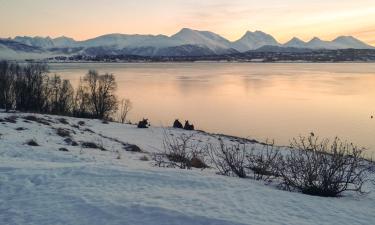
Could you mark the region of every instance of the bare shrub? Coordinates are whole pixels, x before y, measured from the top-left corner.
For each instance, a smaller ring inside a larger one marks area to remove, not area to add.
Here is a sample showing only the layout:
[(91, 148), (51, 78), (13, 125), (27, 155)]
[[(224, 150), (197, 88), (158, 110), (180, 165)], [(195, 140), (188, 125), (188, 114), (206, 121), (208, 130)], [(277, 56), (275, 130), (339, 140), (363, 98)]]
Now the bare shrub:
[(253, 173), (253, 178), (257, 180), (266, 180), (268, 181), (275, 177), (279, 176), (278, 171), (279, 166), (278, 165), (282, 156), (280, 152), (280, 148), (273, 145), (273, 143), (268, 143), (265, 145), (263, 145), (263, 149), (256, 151), (253, 148), (247, 156), (247, 166)]
[[(154, 155), (154, 160), (156, 161), (156, 165), (160, 166), (171, 167), (176, 167), (182, 169), (190, 169), (195, 166), (200, 166), (198, 167), (203, 168), (202, 164), (204, 164), (204, 149), (201, 145), (199, 141), (195, 140), (195, 134), (182, 134), (177, 136), (164, 132), (163, 144), (164, 150), (164, 154), (158, 154)], [(199, 159), (200, 163), (197, 162)]]
[(282, 159), (281, 167), (279, 171), (283, 181), (283, 186), (288, 190), (297, 190), (310, 195), (316, 195), (328, 197), (334, 197), (339, 195), (345, 191), (352, 191), (362, 193), (362, 187), (367, 178), (368, 164), (363, 157), (364, 149), (336, 138), (332, 142), (328, 139), (320, 139), (313, 134), (308, 135), (310, 136), (295, 138), (291, 143), (291, 148), (288, 154)]
[(128, 99), (122, 99), (120, 103), (118, 119), (119, 122), (124, 123), (126, 122), (127, 117), (128, 113), (132, 110), (133, 106), (133, 103)]
[(220, 174), (228, 176), (237, 176), (241, 178), (247, 178), (246, 169), (246, 144), (225, 144), (223, 140), (219, 138), (219, 144), (209, 144), (207, 147), (207, 152), (211, 159), (211, 161), (218, 170)]

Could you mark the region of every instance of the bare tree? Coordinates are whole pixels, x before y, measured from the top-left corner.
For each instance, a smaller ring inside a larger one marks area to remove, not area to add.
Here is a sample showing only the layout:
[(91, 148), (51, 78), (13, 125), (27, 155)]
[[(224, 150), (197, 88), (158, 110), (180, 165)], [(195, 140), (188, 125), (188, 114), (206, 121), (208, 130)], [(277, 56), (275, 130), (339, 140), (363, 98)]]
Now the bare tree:
[(58, 111), (59, 109), (60, 114), (67, 115), (72, 113), (74, 103), (73, 102), (74, 94), (74, 90), (69, 80), (63, 80), (61, 85), (61, 89), (59, 97)]
[(27, 111), (40, 112), (44, 110), (47, 102), (46, 92), (45, 91), (46, 83), (46, 79), (48, 79), (48, 66), (45, 64), (36, 63), (34, 64), (29, 64), (21, 69), (21, 72), (17, 75), (14, 87), (16, 107), (16, 109), (23, 111)]
[(93, 112), (96, 118), (104, 119), (109, 117), (112, 114), (118, 109), (117, 99), (114, 93), (117, 89), (117, 85), (113, 74), (109, 74), (107, 73), (103, 75), (99, 75), (97, 71), (93, 70), (90, 70), (83, 79), (84, 83), (87, 87), (90, 103), (93, 109)]
[(20, 71), (20, 67), (16, 64), (9, 63), (5, 61), (1, 61), (0, 64), (0, 108), (2, 107), (7, 111), (10, 109), (14, 108), (15, 104), (15, 99), (14, 90), (15, 80), (17, 75)]
[(133, 106), (132, 102), (128, 99), (122, 99), (120, 104), (119, 117), (119, 122), (124, 123), (126, 122), (127, 116), (130, 110), (132, 110)]
[(76, 91), (74, 99), (74, 104), (73, 115), (79, 117), (93, 117), (92, 112), (92, 111), (89, 99), (89, 94), (87, 90), (87, 87), (83, 85), (83, 82), (81, 78), (80, 81), (80, 82)]
[(258, 150), (252, 149), (247, 156), (247, 166), (253, 173), (253, 178), (257, 180), (264, 180), (269, 181), (273, 178), (278, 176), (278, 171), (279, 167), (278, 165), (282, 157), (280, 152), (280, 148), (271, 143), (266, 142), (262, 149)]
[(283, 186), (289, 190), (298, 190), (306, 194), (330, 197), (338, 196), (345, 191), (353, 191), (362, 193), (362, 187), (367, 178), (367, 172), (369, 168), (369, 163), (363, 157), (364, 149), (336, 138), (332, 141), (325, 139), (321, 140), (313, 134), (308, 135), (310, 136), (293, 139), (289, 153), (283, 158), (279, 171), (283, 181)]

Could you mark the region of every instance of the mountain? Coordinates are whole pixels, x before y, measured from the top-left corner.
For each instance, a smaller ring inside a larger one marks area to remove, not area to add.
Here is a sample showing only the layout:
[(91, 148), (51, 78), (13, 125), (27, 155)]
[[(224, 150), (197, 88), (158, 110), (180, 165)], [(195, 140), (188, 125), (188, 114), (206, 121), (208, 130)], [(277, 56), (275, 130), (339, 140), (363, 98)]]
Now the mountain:
[(277, 52), (282, 53), (280, 52), (297, 53), (302, 53), (314, 51), (311, 49), (299, 47), (290, 47), (280, 46), (266, 45), (254, 50), (250, 50), (249, 52)]
[(34, 37), (22, 36), (24, 37), (18, 36), (12, 40), (27, 45), (34, 47), (38, 47), (46, 49), (50, 48), (59, 47), (68, 47), (72, 46), (77, 43), (74, 39), (63, 36), (53, 39), (49, 37), (40, 37), (38, 36)]
[(144, 56), (159, 57), (163, 56), (168, 57), (191, 56), (204, 56), (215, 55), (216, 53), (212, 50), (207, 47), (194, 45), (179, 45), (181, 46), (164, 47), (160, 48), (152, 47), (140, 47), (132, 48), (128, 47), (128, 48), (117, 49), (110, 46), (104, 47), (93, 47), (87, 48), (82, 51), (83, 54), (89, 56), (94, 56), (117, 55), (131, 55)]
[(48, 53), (40, 47), (36, 47), (28, 45), (9, 39), (0, 39), (0, 60), (4, 60), (2, 59), (9, 60), (15, 60), (28, 58), (32, 59), (39, 58), (44, 58)]
[(13, 40), (20, 43), (24, 43), (23, 44), (35, 47), (48, 48), (54, 47), (54, 45), (53, 40), (49, 37), (44, 38), (42, 37), (36, 36), (38, 37), (29, 37), (25, 36), (21, 37), (22, 36), (18, 36), (13, 39)]
[(282, 46), (286, 47), (301, 48), (306, 48), (306, 42), (305, 42), (300, 39), (296, 37), (293, 38)]
[(310, 41), (306, 43), (306, 47), (308, 48), (315, 49), (336, 49), (335, 45), (332, 42), (328, 41), (324, 41), (318, 38), (319, 37), (314, 37), (314, 38), (310, 40)]
[(169, 37), (164, 35), (141, 35), (135, 34), (137, 35), (117, 34), (109, 34), (101, 36), (95, 38), (83, 41), (76, 43), (77, 46), (88, 47), (111, 46), (120, 49), (126, 47), (164, 47), (173, 45), (169, 41)]
[(338, 37), (332, 41), (336, 46), (338, 48), (346, 48), (363, 49), (374, 49), (374, 47), (367, 44), (351, 36), (340, 36)]
[(331, 41), (326, 41), (322, 40), (317, 37), (315, 37), (308, 42), (305, 42), (295, 37), (283, 45), (283, 47), (307, 48), (314, 49), (347, 49), (351, 48), (356, 49), (374, 49), (374, 47), (367, 44), (351, 36), (341, 36)]
[(87, 56), (120, 55), (159, 56), (200, 56), (228, 54), (251, 51), (280, 52), (293, 52), (308, 51), (305, 49), (373, 49), (375, 48), (351, 36), (342, 36), (338, 37), (332, 41), (325, 41), (315, 37), (309, 41), (305, 42), (295, 37), (284, 44), (280, 44), (274, 37), (261, 31), (252, 32), (248, 31), (238, 40), (232, 42), (215, 33), (208, 31), (200, 31), (187, 28), (184, 28), (175, 34), (170, 36), (162, 35), (118, 34), (120, 33), (107, 34), (90, 39), (81, 41), (77, 41), (71, 38), (63, 36), (57, 38), (18, 36), (13, 39), (2, 39), (0, 51), (1, 55), (6, 58), (7, 55), (16, 54), (22, 58), (22, 55), (30, 55), (29, 53), (45, 55), (56, 56), (87, 55)]
[(225, 49), (231, 48), (231, 42), (217, 34), (207, 31), (199, 31), (186, 28), (183, 28), (183, 29), (171, 37), (171, 40), (176, 43), (183, 44), (195, 45), (199, 46), (203, 46), (207, 47), (215, 52), (217, 51), (221, 51)]
[(257, 49), (261, 47), (266, 45), (279, 46), (280, 44), (270, 35), (260, 31), (257, 31), (253, 32), (247, 31), (245, 35), (241, 38), (233, 43), (233, 48), (241, 52)]
[(67, 37), (63, 36), (56, 38), (52, 40), (55, 47), (69, 47), (75, 45), (77, 42), (72, 38)]
[(32, 46), (15, 41), (14, 41), (10, 39), (0, 39), (0, 44), (4, 47), (8, 48), (15, 51), (28, 52), (42, 52), (41, 48)]

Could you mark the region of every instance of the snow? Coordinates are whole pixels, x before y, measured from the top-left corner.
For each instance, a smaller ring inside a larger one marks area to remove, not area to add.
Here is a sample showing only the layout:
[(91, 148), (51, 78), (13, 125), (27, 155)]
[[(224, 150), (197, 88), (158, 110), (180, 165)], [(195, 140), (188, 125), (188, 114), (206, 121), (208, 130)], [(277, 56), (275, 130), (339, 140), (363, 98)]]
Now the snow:
[(257, 31), (253, 32), (247, 31), (244, 36), (240, 39), (233, 43), (234, 48), (239, 51), (242, 52), (253, 50), (257, 49), (263, 46), (269, 45), (274, 46), (279, 46), (280, 44), (270, 35), (260, 31)]
[[(279, 190), (273, 185), (267, 185), (262, 182), (249, 179), (242, 179), (217, 175), (215, 169), (197, 170), (184, 170), (154, 167), (152, 161), (140, 161), (140, 157), (145, 155), (151, 158), (150, 153), (162, 151), (162, 140), (165, 129), (160, 127), (152, 127), (148, 129), (139, 129), (134, 126), (115, 123), (104, 124), (98, 120), (88, 120), (65, 117), (69, 124), (62, 124), (56, 120), (62, 117), (35, 115), (50, 120), (50, 125), (27, 121), (21, 118), (29, 114), (10, 114), (0, 113), (0, 118), (17, 115), (17, 123), (0, 123), (0, 224), (33, 224), (37, 225), (50, 224), (109, 224), (154, 225), (181, 224), (185, 225), (196, 224), (234, 225), (251, 224), (267, 225), (278, 224), (364, 224), (375, 224), (375, 196), (373, 191), (366, 195), (347, 194), (340, 198), (326, 198), (311, 196)], [(63, 128), (73, 130), (72, 138), (77, 141), (102, 141), (107, 151), (68, 146), (64, 142), (62, 137), (56, 135), (56, 128)], [(167, 128), (167, 132), (175, 134), (193, 132), (199, 140), (210, 142), (214, 140), (213, 135), (196, 131), (187, 131)], [(124, 142), (138, 145), (145, 153), (125, 152), (119, 142)], [(36, 147), (25, 145), (28, 139), (34, 139), (41, 145)], [(71, 126), (85, 120), (85, 125), (78, 128)], [(68, 148), (69, 152), (57, 151), (62, 147)], [(121, 159), (117, 159), (118, 155), (115, 151), (120, 151)], [(223, 137), (227, 142), (234, 138)], [(15, 130), (20, 127), (27, 130)], [(85, 130), (90, 129), (95, 133)], [(261, 147), (255, 144), (255, 148)]]
[(294, 37), (289, 41), (287, 42), (282, 46), (289, 47), (302, 48), (306, 48), (306, 45), (307, 43), (296, 37)]

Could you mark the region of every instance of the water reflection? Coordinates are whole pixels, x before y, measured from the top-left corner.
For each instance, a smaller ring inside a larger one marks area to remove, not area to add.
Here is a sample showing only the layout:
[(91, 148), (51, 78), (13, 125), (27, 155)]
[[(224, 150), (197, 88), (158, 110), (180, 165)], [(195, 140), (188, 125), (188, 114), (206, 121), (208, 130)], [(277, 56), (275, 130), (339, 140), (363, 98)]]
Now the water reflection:
[(287, 144), (290, 138), (297, 135), (313, 131), (322, 135), (331, 137), (337, 135), (368, 147), (375, 149), (375, 120), (370, 120), (370, 114), (375, 115), (375, 64), (251, 64), (229, 63), (160, 63), (156, 64), (52, 64), (52, 71), (70, 79), (75, 83), (90, 69), (96, 69), (102, 72), (115, 73), (118, 83), (118, 95), (132, 99), (135, 107), (130, 116), (132, 120), (137, 120), (143, 117), (147, 117), (155, 124), (171, 124), (175, 118), (188, 119), (196, 124), (199, 129), (261, 139), (270, 138), (281, 144)]

